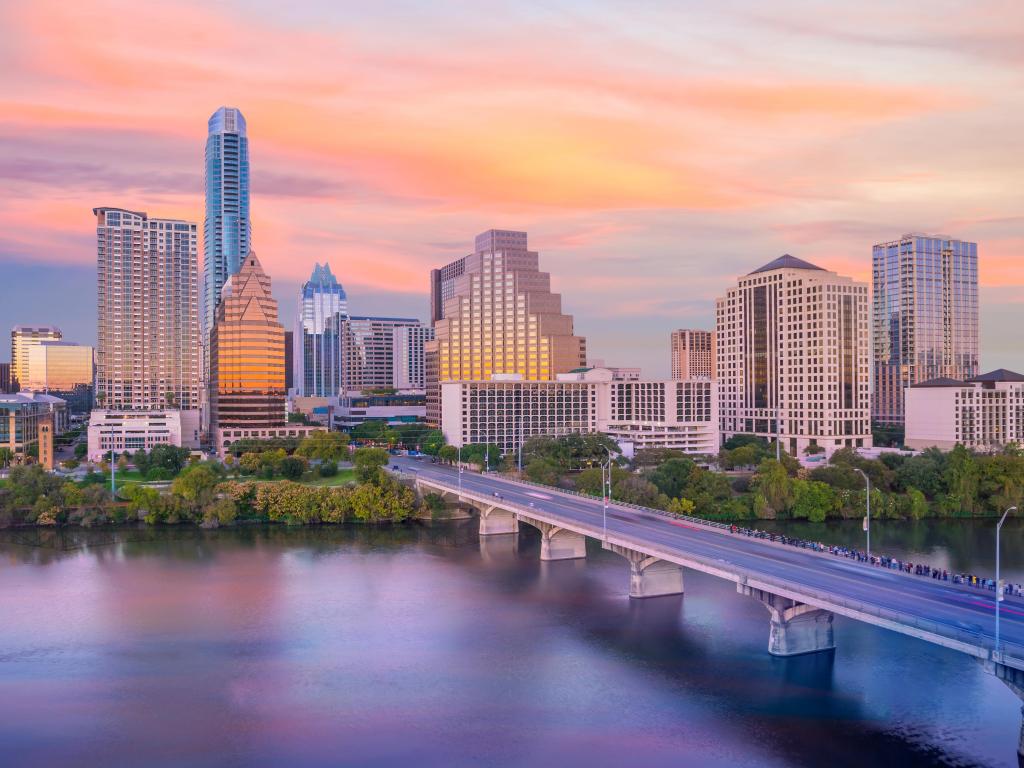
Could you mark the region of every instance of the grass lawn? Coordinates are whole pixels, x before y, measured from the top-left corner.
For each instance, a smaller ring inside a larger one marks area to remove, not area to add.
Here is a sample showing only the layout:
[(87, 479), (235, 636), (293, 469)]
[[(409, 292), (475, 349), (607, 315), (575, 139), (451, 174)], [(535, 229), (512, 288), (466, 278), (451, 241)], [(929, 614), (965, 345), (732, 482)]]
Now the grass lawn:
[(324, 478), (315, 475), (307, 479), (300, 480), (303, 484), (317, 486), (336, 486), (343, 485), (356, 480), (355, 471), (353, 468), (341, 468), (335, 476)]

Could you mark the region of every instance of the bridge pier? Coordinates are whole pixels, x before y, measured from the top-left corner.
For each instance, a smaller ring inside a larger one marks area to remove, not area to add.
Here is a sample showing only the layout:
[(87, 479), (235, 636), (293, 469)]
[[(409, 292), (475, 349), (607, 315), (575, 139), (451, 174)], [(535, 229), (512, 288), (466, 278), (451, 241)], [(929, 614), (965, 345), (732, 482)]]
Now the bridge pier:
[[(1024, 671), (1006, 665), (995, 661), (984, 661), (985, 670), (995, 675), (999, 679), (1020, 699), (1024, 702)], [(1022, 717), (1022, 723), (1018, 741), (1018, 762), (1024, 766), (1024, 705), (1021, 709)]]
[(770, 625), (769, 653), (776, 656), (792, 656), (834, 649), (833, 613), (743, 584), (737, 584), (737, 591), (741, 594), (753, 597), (763, 604), (771, 614)]
[(684, 590), (683, 568), (676, 564), (619, 545), (603, 542), (602, 547), (626, 558), (630, 564), (630, 582), (629, 597), (634, 598), (647, 598), (683, 594)]
[(480, 507), (479, 536), (510, 534), (519, 533), (518, 520), (515, 513), (494, 505), (485, 505)]
[(535, 520), (520, 514), (519, 520), (538, 529), (541, 534), (541, 550), (540, 557), (541, 561), (553, 561), (586, 558), (586, 537), (582, 534), (548, 523), (539, 520)]

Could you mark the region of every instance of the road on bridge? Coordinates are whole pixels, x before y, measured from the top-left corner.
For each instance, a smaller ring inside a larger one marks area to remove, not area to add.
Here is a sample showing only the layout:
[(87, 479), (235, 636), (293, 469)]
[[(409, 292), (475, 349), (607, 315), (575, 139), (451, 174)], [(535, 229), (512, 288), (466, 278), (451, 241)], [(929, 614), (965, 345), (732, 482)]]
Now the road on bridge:
[[(722, 571), (748, 574), (793, 584), (812, 592), (900, 615), (902, 625), (929, 624), (935, 633), (976, 644), (982, 652), (992, 648), (994, 631), (994, 594), (977, 589), (890, 570), (831, 555), (768, 542), (612, 503), (608, 507), (607, 528), (609, 534), (619, 533), (662, 550), (666, 549), (719, 565)], [(490, 496), (497, 492), (507, 501), (565, 520), (602, 528), (602, 501), (508, 480), (492, 473), (482, 475), (467, 471), (462, 474), (462, 487), (466, 491)], [(1001, 604), (1001, 645), (1015, 655), (1014, 645), (1024, 651), (1024, 601), (1009, 597)], [(453, 488), (458, 481), (455, 468), (402, 457), (392, 462), (403, 472), (441, 481)]]

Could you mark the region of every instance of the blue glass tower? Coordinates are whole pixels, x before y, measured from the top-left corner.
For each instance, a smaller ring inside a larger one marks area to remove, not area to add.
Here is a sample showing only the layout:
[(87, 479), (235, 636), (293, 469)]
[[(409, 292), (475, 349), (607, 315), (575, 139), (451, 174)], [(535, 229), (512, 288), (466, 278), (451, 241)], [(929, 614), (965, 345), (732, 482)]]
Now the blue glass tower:
[(205, 188), (203, 318), (204, 341), (208, 341), (223, 286), (229, 277), (238, 271), (242, 259), (248, 254), (251, 244), (250, 199), (250, 173), (248, 143), (244, 116), (237, 108), (221, 107), (209, 119), (205, 158)]
[(339, 394), (343, 386), (343, 364), (338, 322), (347, 317), (347, 299), (345, 291), (326, 262), (322, 267), (317, 263), (309, 280), (301, 287), (293, 339), (295, 345), (293, 383), (297, 394), (304, 396), (331, 397)]

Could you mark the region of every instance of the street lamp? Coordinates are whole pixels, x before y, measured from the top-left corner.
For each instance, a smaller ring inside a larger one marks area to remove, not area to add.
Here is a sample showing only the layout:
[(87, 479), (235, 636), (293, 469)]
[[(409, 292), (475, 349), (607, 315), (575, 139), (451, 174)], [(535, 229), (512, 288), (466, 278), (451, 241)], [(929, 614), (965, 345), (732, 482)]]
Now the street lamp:
[(1012, 505), (1004, 512), (997, 525), (996, 532), (996, 560), (995, 569), (996, 573), (995, 598), (995, 627), (994, 652), (998, 652), (1000, 637), (1000, 603), (1002, 599), (1000, 576), (1000, 536), (1001, 528), (1006, 518), (1011, 511), (1016, 512), (1018, 507)]
[(458, 486), (459, 492), (461, 495), (462, 487), (462, 479), (463, 469), (461, 459), (461, 443), (457, 448), (458, 479)]
[[(601, 464), (602, 472), (602, 495), (603, 499), (602, 516), (603, 539), (607, 542), (607, 515), (609, 500), (611, 489), (611, 467), (613, 459), (612, 453), (607, 446), (603, 446), (609, 456), (607, 462)], [(605, 472), (607, 469), (607, 482), (605, 479)]]
[(871, 488), (870, 483), (870, 479), (864, 471), (856, 467), (852, 468), (861, 475), (866, 480), (866, 515), (864, 529), (866, 533), (866, 541), (868, 561), (870, 562), (871, 553), (870, 544), (870, 513), (871, 509), (870, 500), (870, 494)]

